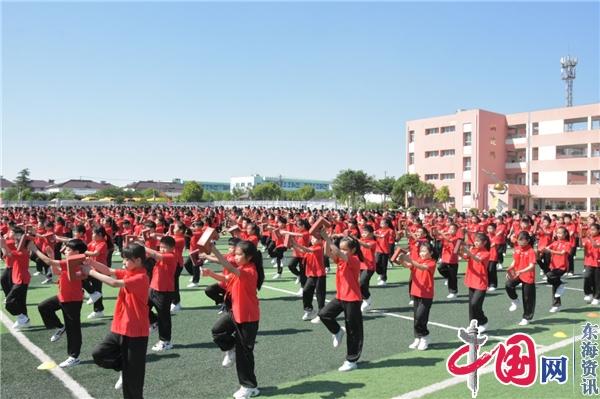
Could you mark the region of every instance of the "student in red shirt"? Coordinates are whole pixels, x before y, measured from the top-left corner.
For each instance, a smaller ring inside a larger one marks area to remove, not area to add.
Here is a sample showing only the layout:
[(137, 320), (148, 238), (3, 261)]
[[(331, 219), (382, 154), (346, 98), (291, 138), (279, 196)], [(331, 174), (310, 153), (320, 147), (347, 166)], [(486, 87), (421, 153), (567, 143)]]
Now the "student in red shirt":
[(267, 226), (267, 229), (271, 230), (271, 237), (272, 241), (269, 247), (268, 253), (272, 260), (271, 264), (276, 264), (277, 269), (277, 273), (273, 277), (273, 279), (280, 279), (283, 271), (282, 262), (286, 248), (284, 244), (284, 236), (281, 232), (286, 229), (287, 221), (284, 217), (280, 216), (277, 219), (277, 223), (276, 227), (272, 226)]
[(488, 268), (490, 243), (487, 235), (478, 231), (473, 236), (473, 247), (467, 250), (466, 247), (463, 253), (463, 258), (467, 259), (467, 267), (465, 275), (465, 284), (469, 289), (469, 320), (477, 319), (480, 333), (486, 331), (488, 327), (488, 318), (484, 315), (483, 306), (488, 285), (488, 277), (487, 272)]
[[(66, 260), (55, 260), (48, 257), (32, 243), (30, 249), (43, 261), (51, 267), (54, 275), (59, 276), (58, 285), (58, 295), (52, 297), (45, 300), (37, 306), (45, 327), (49, 329), (56, 328), (55, 333), (51, 336), (50, 341), (55, 342), (59, 340), (66, 331), (67, 343), (68, 358), (58, 365), (62, 368), (74, 366), (80, 363), (79, 355), (82, 343), (82, 337), (80, 317), (83, 298), (82, 279), (69, 280)], [(81, 239), (72, 239), (65, 244), (64, 252), (66, 257), (78, 254), (85, 254), (87, 246)], [(55, 313), (61, 308), (65, 324), (63, 324)]]
[(305, 279), (306, 279), (303, 289), (303, 305), (304, 313), (301, 320), (310, 320), (313, 324), (317, 324), (320, 320), (313, 308), (313, 296), (316, 292), (318, 312), (325, 306), (326, 284), (326, 276), (324, 262), (323, 247), (321, 242), (322, 241), (311, 235), (309, 246), (297, 243), (295, 237), (291, 241), (292, 248), (303, 255)]
[(462, 241), (461, 237), (458, 233), (458, 227), (454, 222), (448, 226), (448, 231), (444, 233), (440, 232), (439, 236), (440, 236), (442, 243), (441, 260), (441, 264), (438, 268), (439, 273), (447, 280), (448, 292), (447, 299), (453, 299), (457, 297), (458, 289), (457, 275), (458, 273), (458, 254)]
[(105, 338), (92, 352), (93, 361), (100, 367), (120, 371), (120, 377), (115, 385), (115, 389), (122, 389), (124, 398), (137, 399), (143, 398), (143, 392), (145, 373), (146, 354), (148, 342), (149, 329), (147, 296), (148, 298), (149, 280), (144, 265), (146, 258), (144, 247), (134, 243), (124, 248), (122, 253), (125, 269), (114, 270), (96, 261), (88, 260), (82, 270), (88, 273), (93, 277), (112, 287), (119, 287), (110, 333)]
[[(231, 304), (230, 297), (226, 297), (226, 286), (225, 282), (220, 281), (218, 282), (207, 286), (204, 293), (215, 302), (215, 305), (219, 306), (218, 313), (219, 315), (231, 308)], [(241, 240), (235, 236), (228, 239), (228, 251), (224, 258), (232, 264), (235, 265), (235, 248)], [(199, 255), (200, 259), (216, 263), (218, 263), (218, 259), (212, 255), (202, 253)], [(228, 274), (227, 269), (223, 269), (221, 274), (224, 276)]]
[(557, 240), (553, 242), (545, 248), (545, 251), (551, 254), (551, 258), (549, 270), (546, 274), (548, 284), (552, 285), (552, 306), (549, 312), (554, 313), (560, 310), (561, 304), (561, 297), (565, 290), (566, 286), (561, 280), (562, 275), (567, 273), (569, 265), (569, 255), (571, 251), (571, 243), (569, 239), (569, 232), (566, 227), (559, 227), (556, 231)]
[[(8, 294), (5, 299), (5, 309), (12, 315), (18, 317), (13, 325), (14, 329), (18, 330), (22, 328), (29, 327), (29, 321), (26, 303), (28, 287), (31, 277), (29, 270), (29, 258), (30, 254), (26, 248), (19, 250), (14, 246), (8, 246), (6, 240), (0, 237), (0, 247), (8, 264), (10, 264), (12, 273), (11, 276), (13, 284)], [(25, 233), (25, 231), (19, 227), (14, 227), (13, 234), (14, 242), (18, 244)]]
[(372, 299), (369, 287), (371, 278), (375, 272), (376, 268), (376, 255), (375, 257), (376, 243), (373, 226), (368, 225), (364, 225), (362, 233), (362, 238), (358, 243), (365, 249), (362, 251), (364, 260), (361, 264), (360, 286), (362, 297), (361, 312), (364, 313), (372, 306)]
[(433, 301), (434, 293), (434, 274), (436, 267), (436, 261), (433, 257), (434, 253), (434, 247), (429, 243), (421, 243), (419, 250), (419, 255), (416, 260), (405, 254), (402, 255), (399, 263), (406, 267), (410, 268), (412, 272), (413, 280), (410, 293), (414, 302), (413, 308), (414, 330), (415, 341), (409, 345), (409, 349), (427, 350), (430, 341), (429, 332), (427, 328), (430, 310)]
[[(187, 272), (192, 276), (188, 285), (187, 284), (187, 288), (191, 288), (198, 287), (201, 275), (201, 268), (204, 262), (204, 261), (200, 259), (195, 263), (191, 256), (189, 256), (184, 263), (184, 266)], [(190, 253), (194, 251), (199, 247), (197, 243), (204, 231), (204, 221), (198, 220), (192, 223), (192, 233), (190, 239), (189, 247)]]
[[(341, 239), (339, 248), (334, 244), (328, 234), (322, 230), (321, 235), (326, 242), (325, 248), (331, 259), (337, 264), (336, 279), (336, 297), (329, 302), (319, 313), (319, 318), (333, 335), (333, 348), (339, 347), (345, 333), (348, 333), (347, 344), (347, 356), (339, 371), (349, 371), (357, 368), (357, 362), (361, 354), (363, 342), (363, 321), (361, 309), (362, 297), (359, 281), (360, 269), (360, 263), (364, 260), (358, 241), (349, 237), (345, 237)], [(344, 312), (345, 330), (335, 319), (342, 312)]]
[(177, 266), (175, 270), (174, 279), (175, 288), (170, 309), (170, 313), (175, 314), (181, 310), (181, 301), (179, 285), (179, 278), (183, 269), (183, 253), (185, 246), (185, 239), (184, 235), (185, 229), (185, 225), (181, 222), (175, 222), (173, 225), (173, 234), (172, 236), (175, 241), (174, 251), (176, 258)]
[(522, 291), (523, 313), (522, 319), (518, 324), (521, 326), (525, 326), (533, 319), (536, 301), (535, 273), (536, 255), (531, 245), (532, 239), (529, 233), (525, 231), (521, 231), (516, 238), (516, 245), (514, 249), (512, 265), (507, 269), (507, 279), (505, 286), (507, 294), (512, 301), (508, 311), (513, 312), (518, 308), (519, 303), (516, 288), (520, 283), (522, 286)]
[[(103, 226), (98, 226), (93, 229), (92, 234), (92, 240), (88, 245), (88, 250), (85, 254), (94, 260), (108, 266), (108, 255), (107, 234)], [(84, 282), (83, 287), (89, 295), (87, 303), (89, 305), (93, 304), (93, 312), (87, 316), (88, 319), (92, 319), (104, 317), (104, 308), (102, 298), (102, 282), (90, 277)]]
[(587, 235), (583, 238), (582, 243), (584, 250), (584, 282), (583, 286), (584, 290), (584, 301), (589, 302), (593, 305), (598, 305), (600, 302), (600, 224), (596, 223), (591, 223), (587, 229)]
[(258, 329), (260, 316), (259, 302), (257, 294), (264, 280), (264, 271), (262, 267), (262, 256), (254, 244), (248, 241), (240, 241), (235, 248), (235, 264), (230, 263), (214, 246), (212, 252), (219, 262), (229, 273), (226, 275), (218, 274), (209, 269), (203, 269), (203, 275), (207, 276), (226, 283), (227, 295), (231, 297), (231, 311), (223, 314), (213, 327), (212, 332), (213, 340), (225, 354), (222, 366), (229, 367), (235, 362), (239, 382), (242, 387), (232, 395), (237, 399), (248, 398), (259, 395), (260, 391), (257, 387), (253, 350)]
[[(172, 349), (173, 346), (171, 342), (172, 328), (170, 307), (175, 289), (174, 277), (176, 272), (177, 264), (177, 258), (174, 252), (175, 241), (173, 237), (169, 236), (164, 236), (160, 239), (159, 248), (159, 252), (146, 247), (146, 256), (155, 260), (156, 262), (153, 268), (148, 300), (149, 312), (149, 318), (153, 332), (158, 328), (159, 340), (152, 348), (153, 351), (160, 352)], [(151, 311), (154, 306), (157, 310), (157, 314)]]
[(501, 244), (501, 240), (496, 233), (496, 227), (495, 223), (490, 223), (487, 227), (487, 232), (490, 243), (490, 255), (488, 263), (488, 285), (487, 292), (494, 292), (497, 288), (498, 283), (497, 272), (498, 270), (497, 266), (499, 257), (498, 253), (498, 249)]
[[(303, 293), (302, 289), (306, 282), (304, 255), (300, 250), (294, 249), (288, 268), (292, 274), (296, 276), (296, 284), (300, 284), (301, 288), (299, 293)], [(307, 220), (303, 219), (296, 220), (296, 227), (294, 232), (286, 232), (294, 237), (294, 240), (301, 246), (306, 247), (310, 246), (310, 237), (309, 232), (310, 226)]]
[(554, 232), (550, 225), (551, 221), (550, 217), (544, 216), (541, 221), (541, 224), (537, 228), (537, 263), (540, 267), (541, 271), (544, 275), (549, 271), (551, 256), (549, 252), (545, 251), (545, 249), (552, 241)]
[(575, 274), (574, 265), (574, 261), (576, 253), (577, 248), (578, 232), (578, 226), (572, 220), (572, 216), (569, 214), (564, 214), (563, 217), (564, 223), (564, 227), (567, 229), (569, 240), (571, 247), (568, 256), (568, 269), (567, 276), (571, 277)]
[(375, 231), (376, 243), (377, 243), (375, 252), (376, 260), (376, 271), (379, 276), (378, 279), (378, 286), (383, 286), (387, 285), (387, 270), (390, 253), (390, 242), (395, 236), (392, 223), (389, 218), (381, 219), (380, 228)]

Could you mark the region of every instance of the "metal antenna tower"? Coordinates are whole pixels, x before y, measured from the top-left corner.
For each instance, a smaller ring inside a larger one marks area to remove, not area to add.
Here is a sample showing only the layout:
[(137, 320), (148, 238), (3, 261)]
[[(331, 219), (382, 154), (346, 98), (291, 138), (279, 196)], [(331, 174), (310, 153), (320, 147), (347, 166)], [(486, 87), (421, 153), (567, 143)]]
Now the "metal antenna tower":
[(561, 79), (565, 81), (566, 85), (566, 107), (572, 107), (573, 103), (573, 81), (576, 77), (576, 66), (578, 61), (576, 57), (569, 56), (561, 57), (560, 61), (561, 65)]

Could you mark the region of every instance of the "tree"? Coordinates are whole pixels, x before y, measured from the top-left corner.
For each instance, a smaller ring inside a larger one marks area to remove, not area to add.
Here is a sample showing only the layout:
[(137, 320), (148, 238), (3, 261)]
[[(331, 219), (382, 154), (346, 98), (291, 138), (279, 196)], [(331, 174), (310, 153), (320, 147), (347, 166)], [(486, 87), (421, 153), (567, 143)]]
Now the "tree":
[(406, 198), (409, 193), (415, 194), (420, 182), (421, 182), (418, 174), (404, 174), (395, 181), (397, 182), (394, 183), (391, 195), (394, 202), (401, 205), (408, 206), (406, 202)]
[(130, 194), (126, 192), (121, 188), (117, 187), (107, 187), (109, 188), (102, 189), (98, 191), (93, 195), (98, 198), (103, 198), (107, 197), (116, 198), (120, 197), (124, 198)]
[(198, 182), (194, 181), (188, 181), (184, 183), (182, 193), (179, 197), (179, 200), (183, 202), (201, 202), (204, 192), (203, 188)]
[(250, 192), (251, 199), (264, 200), (268, 200), (279, 199), (282, 195), (282, 191), (280, 186), (275, 183), (271, 182), (262, 183), (254, 186)]
[(238, 188), (234, 188), (231, 193), (232, 199), (237, 200), (239, 199), (247, 193), (245, 191)]
[(449, 201), (450, 197), (450, 192), (448, 186), (444, 185), (434, 192), (433, 199), (439, 203), (443, 204), (445, 206), (448, 201)]
[[(29, 179), (30, 173), (29, 169), (27, 168), (20, 171), (17, 176), (15, 180), (15, 187), (17, 188), (18, 196), (18, 200), (26, 199), (30, 195), (26, 195), (31, 193), (30, 187), (31, 179)], [(28, 194), (26, 190), (29, 190)]]
[(297, 193), (300, 200), (306, 201), (310, 200), (315, 197), (316, 191), (314, 187), (307, 185), (306, 185), (297, 190)]
[(348, 203), (352, 206), (355, 206), (359, 200), (364, 203), (364, 195), (373, 190), (374, 181), (373, 177), (369, 176), (362, 170), (355, 171), (355, 170), (348, 169), (340, 171), (333, 182), (333, 190), (337, 198)]
[(420, 181), (415, 190), (415, 196), (420, 199), (426, 200), (430, 200), (433, 199), (436, 189), (435, 184)]
[(374, 189), (374, 194), (383, 194), (383, 203), (385, 203), (388, 196), (390, 196), (393, 190), (396, 179), (392, 177), (386, 177), (375, 182)]
[(147, 189), (145, 189), (140, 192), (141, 196), (146, 199), (160, 196), (160, 192), (158, 190), (149, 188)]
[(19, 200), (19, 192), (18, 188), (13, 186), (6, 189), (2, 192), (2, 199), (6, 201), (15, 201)]
[(77, 197), (73, 191), (74, 190), (68, 189), (63, 189), (65, 190), (61, 190), (57, 195), (56, 198), (64, 200), (73, 200)]

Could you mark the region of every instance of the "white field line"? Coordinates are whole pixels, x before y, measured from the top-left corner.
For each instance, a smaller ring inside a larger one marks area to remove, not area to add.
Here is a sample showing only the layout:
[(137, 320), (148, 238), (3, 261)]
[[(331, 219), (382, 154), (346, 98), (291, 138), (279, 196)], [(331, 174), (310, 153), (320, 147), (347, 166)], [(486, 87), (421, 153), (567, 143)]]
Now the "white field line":
[[(0, 311), (0, 318), (2, 322), (11, 335), (13, 335), (17, 341), (39, 360), (43, 363), (46, 362), (54, 362), (43, 350), (34, 344), (20, 331), (15, 331), (12, 327), (12, 323), (3, 311)], [(61, 368), (58, 366), (48, 371), (62, 382), (65, 387), (70, 391), (75, 398), (80, 399), (94, 399), (83, 386), (82, 386), (70, 376)]]

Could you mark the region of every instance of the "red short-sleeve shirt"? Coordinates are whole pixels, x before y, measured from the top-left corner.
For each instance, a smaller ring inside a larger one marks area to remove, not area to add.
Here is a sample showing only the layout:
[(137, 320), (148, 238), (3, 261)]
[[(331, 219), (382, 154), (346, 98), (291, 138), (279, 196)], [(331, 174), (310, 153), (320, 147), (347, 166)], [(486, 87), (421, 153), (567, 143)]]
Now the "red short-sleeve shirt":
[(356, 255), (350, 255), (347, 261), (343, 261), (340, 257), (337, 261), (338, 268), (336, 274), (336, 299), (344, 301), (360, 301), (362, 298), (359, 282), (360, 268), (360, 261)]
[[(525, 247), (516, 246), (514, 252), (513, 256), (514, 262), (514, 271), (522, 270), (526, 268), (531, 264), (536, 264), (536, 256), (535, 252), (531, 246), (528, 245)], [(535, 281), (535, 268), (530, 271), (525, 273), (520, 274), (519, 278), (523, 282), (529, 284), (533, 284)]]
[(473, 248), (469, 251), (474, 255), (481, 259), (478, 261), (472, 258), (468, 258), (467, 268), (465, 276), (465, 286), (478, 290), (486, 290), (488, 286), (488, 280), (487, 269), (489, 258), (489, 252), (484, 249)]
[(323, 248), (319, 243), (310, 247), (312, 251), (307, 253), (304, 258), (305, 260), (305, 275), (308, 277), (318, 277), (325, 276), (324, 261)]
[(157, 261), (152, 271), (151, 288), (157, 291), (164, 292), (171, 292), (175, 290), (174, 277), (177, 264), (177, 259), (175, 254), (171, 252), (166, 253), (162, 253), (162, 260)]
[(434, 274), (436, 266), (435, 260), (418, 258), (416, 262), (420, 264), (424, 264), (429, 268), (426, 270), (422, 270), (415, 267), (412, 268), (412, 281), (410, 293), (413, 296), (430, 299), (434, 297)]
[(149, 335), (148, 301), (148, 294), (149, 280), (144, 268), (137, 268), (131, 271), (121, 269), (115, 270), (116, 278), (124, 281), (125, 286), (120, 289), (117, 297), (111, 329), (112, 332), (118, 334), (130, 337), (145, 337)]
[(70, 281), (68, 277), (67, 262), (66, 260), (60, 260), (60, 269), (61, 271), (58, 282), (58, 298), (60, 303), (69, 302), (77, 302), (83, 300), (82, 281), (77, 279), (72, 280)]
[(548, 245), (548, 248), (554, 251), (565, 251), (565, 253), (561, 255), (555, 254), (551, 255), (550, 269), (553, 270), (557, 269), (562, 270), (568, 270), (568, 259), (569, 253), (571, 249), (571, 242), (564, 240), (559, 240), (555, 241)]
[(260, 314), (259, 303), (256, 291), (258, 276), (255, 265), (250, 263), (237, 267), (240, 273), (237, 277), (235, 274), (229, 274), (227, 284), (227, 294), (231, 296), (232, 308), (234, 319), (236, 323), (256, 322), (260, 319)]
[(16, 250), (11, 250), (11, 255), (6, 259), (7, 263), (11, 265), (12, 271), (11, 275), (13, 284), (18, 285), (29, 285), (31, 278), (29, 271), (29, 254), (26, 250), (20, 251)]

